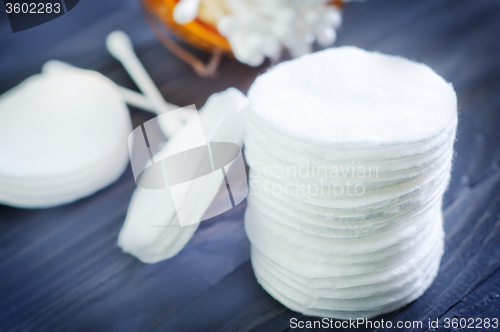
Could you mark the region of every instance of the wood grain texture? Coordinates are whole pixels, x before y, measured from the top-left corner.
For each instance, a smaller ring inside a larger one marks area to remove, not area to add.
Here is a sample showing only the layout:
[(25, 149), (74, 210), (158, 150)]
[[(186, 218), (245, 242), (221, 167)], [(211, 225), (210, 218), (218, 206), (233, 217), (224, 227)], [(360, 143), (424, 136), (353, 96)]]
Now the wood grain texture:
[[(204, 222), (186, 248), (174, 258), (154, 265), (146, 265), (119, 250), (116, 242), (135, 184), (129, 167), (117, 182), (90, 197), (54, 209), (24, 210), (0, 205), (0, 331), (290, 331), (290, 319), (313, 320), (285, 308), (266, 293), (255, 281), (249, 260), (249, 243), (244, 231), (242, 219), (246, 203), (220, 216)], [(406, 307), (376, 319), (399, 321), (423, 321), (425, 331), (427, 319), (500, 317), (500, 2), (493, 0), (375, 0), (348, 4), (336, 45), (353, 45), (374, 51), (403, 56), (427, 64), (454, 86), (458, 94), (460, 116), (452, 180), (445, 197), (446, 250), (438, 277), (428, 291), (420, 298)], [(124, 86), (137, 89), (121, 66), (106, 53), (104, 43), (106, 35), (114, 29), (122, 29), (131, 35), (140, 58), (168, 101), (178, 105), (196, 104), (200, 108), (212, 93), (234, 86), (245, 93), (254, 79), (266, 66), (251, 68), (227, 59), (222, 61), (219, 78), (211, 80), (198, 78), (191, 69), (160, 46), (142, 18), (136, 0), (85, 0), (66, 15), (42, 26), (15, 34), (10, 33), (4, 12), (0, 13), (0, 93), (8, 90), (30, 75), (40, 71), (41, 64), (50, 59), (59, 59), (81, 67), (97, 70)], [(151, 118), (150, 114), (132, 108), (131, 113), (134, 127)], [(207, 55), (193, 50), (202, 58)]]

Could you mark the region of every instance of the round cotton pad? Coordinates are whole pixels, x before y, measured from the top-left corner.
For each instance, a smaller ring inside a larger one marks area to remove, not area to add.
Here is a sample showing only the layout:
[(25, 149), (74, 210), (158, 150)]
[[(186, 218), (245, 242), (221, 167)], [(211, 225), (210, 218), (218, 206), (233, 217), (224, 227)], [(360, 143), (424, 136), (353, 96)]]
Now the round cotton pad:
[[(65, 203), (89, 194), (107, 185), (118, 178), (125, 168), (128, 161), (127, 137), (132, 129), (127, 107), (115, 86), (109, 79), (95, 72), (78, 69), (55, 63), (47, 63), (43, 73), (31, 77), (0, 97), (0, 176), (10, 182), (12, 187), (22, 188), (27, 182), (47, 181), (74, 178), (90, 169), (97, 169), (87, 181), (75, 183), (69, 182), (67, 188), (57, 198), (51, 199), (49, 191), (47, 201), (43, 195), (34, 200), (29, 199), (24, 203), (22, 197), (16, 200), (2, 199), (3, 202), (22, 207), (45, 207)], [(98, 168), (107, 162), (106, 169)]]
[(337, 147), (345, 149), (379, 148), (423, 142), (436, 136), (457, 119), (457, 101), (453, 88), (427, 66), (413, 62), (403, 58), (368, 52), (354, 47), (342, 47), (323, 51), (281, 64), (257, 78), (248, 93), (252, 111), (258, 119), (278, 133), (302, 143), (323, 147)]

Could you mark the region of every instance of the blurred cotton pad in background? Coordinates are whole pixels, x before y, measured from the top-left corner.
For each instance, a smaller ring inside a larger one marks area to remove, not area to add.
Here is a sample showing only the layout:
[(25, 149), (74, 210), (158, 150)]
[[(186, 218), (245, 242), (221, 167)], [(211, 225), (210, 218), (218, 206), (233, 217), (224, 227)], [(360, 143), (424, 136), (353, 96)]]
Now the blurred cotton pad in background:
[(454, 89), (428, 67), (402, 58), (367, 52), (353, 47), (341, 47), (320, 52), (278, 65), (258, 78), (249, 91), (250, 104), (245, 140), (245, 155), (250, 168), (250, 192), (244, 224), (252, 245), (252, 262), (258, 282), (275, 298), (291, 309), (305, 314), (343, 319), (371, 317), (397, 309), (418, 298), (429, 286), (436, 276), (444, 246), (443, 239), (441, 201), (449, 180), (457, 121), (457, 105)]
[(52, 206), (65, 203), (89, 195), (116, 180), (124, 170), (128, 162), (126, 139), (132, 129), (127, 107), (119, 90), (112, 81), (97, 72), (78, 69), (58, 62), (47, 62), (41, 74), (34, 75), (0, 97), (0, 203), (31, 208)]
[[(108, 48), (113, 55), (121, 61), (146, 96), (116, 85), (106, 77), (95, 71), (79, 69), (58, 61), (50, 61), (45, 64), (41, 74), (34, 75), (0, 97), (0, 203), (27, 208), (43, 208), (67, 203), (91, 194), (115, 181), (125, 169), (128, 161), (127, 138), (132, 128), (126, 103), (157, 114), (161, 114), (178, 107), (167, 104), (134, 53), (130, 39), (122, 32), (116, 31), (108, 39)], [(190, 118), (170, 117), (169, 123), (158, 123), (167, 137), (173, 136)]]

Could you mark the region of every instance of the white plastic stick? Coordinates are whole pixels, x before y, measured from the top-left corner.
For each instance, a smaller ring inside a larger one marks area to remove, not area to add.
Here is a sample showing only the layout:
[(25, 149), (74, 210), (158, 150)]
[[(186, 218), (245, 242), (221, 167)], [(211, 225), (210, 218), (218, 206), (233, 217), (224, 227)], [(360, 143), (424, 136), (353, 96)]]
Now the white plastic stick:
[[(171, 110), (168, 106), (163, 97), (141, 63), (134, 52), (132, 44), (128, 36), (123, 31), (114, 31), (108, 35), (106, 42), (107, 48), (111, 55), (117, 59), (122, 64), (139, 88), (147, 97), (154, 106), (157, 114), (162, 114)], [(171, 137), (174, 133), (182, 124), (181, 119), (178, 119), (178, 123), (166, 123), (162, 128), (167, 136)]]
[(154, 104), (148, 98), (141, 94), (135, 91), (119, 86), (118, 87), (120, 93), (127, 104), (153, 113), (158, 114), (158, 111)]
[[(120, 93), (127, 104), (153, 113), (158, 115), (158, 111), (155, 105), (147, 97), (142, 94), (124, 87), (118, 86)], [(180, 112), (182, 122), (189, 122), (192, 118), (188, 116), (184, 112)], [(172, 110), (180, 108), (180, 106), (174, 105), (167, 102), (167, 106)]]

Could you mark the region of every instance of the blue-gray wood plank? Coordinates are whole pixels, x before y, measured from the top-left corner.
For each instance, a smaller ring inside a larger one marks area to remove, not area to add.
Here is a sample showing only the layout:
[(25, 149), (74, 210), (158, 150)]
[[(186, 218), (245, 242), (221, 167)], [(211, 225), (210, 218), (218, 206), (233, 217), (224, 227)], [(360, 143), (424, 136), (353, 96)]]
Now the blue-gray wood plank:
[[(186, 248), (173, 259), (153, 265), (146, 265), (119, 250), (116, 241), (135, 184), (129, 168), (118, 181), (94, 195), (71, 204), (44, 210), (23, 210), (0, 205), (0, 331), (290, 331), (290, 319), (314, 320), (289, 310), (274, 300), (256, 283), (249, 261), (249, 243), (244, 232), (242, 219), (245, 203), (217, 218), (204, 222)], [(446, 330), (442, 324), (445, 318), (500, 318), (500, 10), (500, 2), (493, 0), (373, 0), (348, 4), (336, 45), (354, 45), (370, 50), (403, 56), (427, 64), (454, 85), (458, 95), (460, 116), (456, 154), (450, 187), (445, 196), (446, 250), (438, 277), (428, 291), (419, 299), (406, 307), (376, 319), (399, 321), (423, 321), (425, 331), (428, 319), (440, 318), (440, 330)], [(245, 92), (253, 80), (266, 67), (250, 68), (226, 58), (222, 63), (219, 78), (212, 80), (199, 78), (185, 65), (160, 46), (142, 18), (138, 3), (134, 0), (82, 0), (74, 10), (58, 19), (27, 31), (11, 34), (3, 8), (0, 4), (0, 93), (8, 90), (30, 75), (39, 71), (42, 64), (49, 59), (59, 59), (81, 67), (98, 70), (120, 84), (132, 88), (136, 88), (121, 66), (107, 55), (104, 45), (105, 36), (114, 29), (122, 29), (131, 35), (141, 59), (168, 101), (178, 105), (196, 104), (200, 108), (210, 94), (233, 86)], [(152, 115), (132, 109), (134, 127), (149, 119)]]

